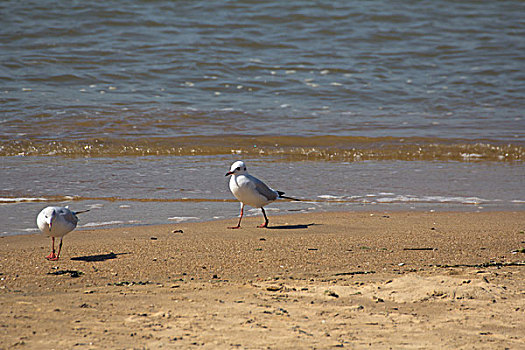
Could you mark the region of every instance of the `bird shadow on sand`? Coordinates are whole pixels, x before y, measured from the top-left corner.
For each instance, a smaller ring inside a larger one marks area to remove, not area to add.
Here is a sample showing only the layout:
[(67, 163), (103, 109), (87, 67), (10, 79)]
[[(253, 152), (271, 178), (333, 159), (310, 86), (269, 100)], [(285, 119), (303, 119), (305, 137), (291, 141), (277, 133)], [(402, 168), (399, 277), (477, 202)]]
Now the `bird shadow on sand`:
[(308, 224), (300, 224), (290, 225), (286, 225), (270, 226), (266, 228), (268, 229), (307, 229), (311, 226), (321, 225), (319, 224), (312, 223)]
[(84, 274), (83, 273), (83, 272), (75, 270), (58, 270), (50, 272), (46, 273), (49, 275), (53, 275), (57, 276), (67, 274), (71, 274), (69, 275), (73, 278), (77, 278)]
[(93, 262), (104, 261), (108, 260), (115, 259), (120, 255), (131, 254), (129, 253), (120, 253), (116, 254), (112, 252), (107, 254), (102, 254), (86, 256), (75, 257), (71, 258), (71, 260), (78, 261)]

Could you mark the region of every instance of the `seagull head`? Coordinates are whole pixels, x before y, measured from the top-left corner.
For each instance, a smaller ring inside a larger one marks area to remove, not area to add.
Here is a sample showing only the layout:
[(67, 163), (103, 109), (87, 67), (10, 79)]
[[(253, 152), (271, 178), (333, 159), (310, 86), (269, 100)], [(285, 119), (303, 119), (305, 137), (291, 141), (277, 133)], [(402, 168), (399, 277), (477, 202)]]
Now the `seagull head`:
[(57, 215), (57, 211), (52, 207), (48, 207), (44, 209), (44, 220), (47, 225), (48, 225), (49, 229), (49, 231), (51, 231), (54, 220)]
[(232, 164), (229, 172), (225, 174), (227, 175), (226, 176), (232, 175), (236, 175), (243, 174), (247, 173), (246, 166), (244, 162), (242, 161), (237, 161)]

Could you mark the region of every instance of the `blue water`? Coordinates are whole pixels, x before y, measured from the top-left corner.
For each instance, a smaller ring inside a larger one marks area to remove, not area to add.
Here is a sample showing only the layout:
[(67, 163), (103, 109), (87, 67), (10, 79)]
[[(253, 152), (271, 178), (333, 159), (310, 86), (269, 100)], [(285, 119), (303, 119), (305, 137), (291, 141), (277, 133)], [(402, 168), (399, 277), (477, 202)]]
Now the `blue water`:
[[(417, 136), (514, 141), (523, 138), (525, 24), (525, 2), (517, 0), (488, 2), (468, 1), (406, 1), (398, 4), (385, 1), (332, 1), (323, 3), (308, 1), (145, 1), (131, 2), (109, 1), (7, 1), (0, 3), (0, 31), (1, 137), (9, 139), (25, 137), (38, 138), (91, 137), (102, 131), (119, 137), (143, 135), (214, 135), (223, 133), (317, 135), (393, 136), (398, 137)], [(38, 133), (32, 131), (34, 122), (41, 126)], [(60, 133), (62, 123), (69, 134)]]

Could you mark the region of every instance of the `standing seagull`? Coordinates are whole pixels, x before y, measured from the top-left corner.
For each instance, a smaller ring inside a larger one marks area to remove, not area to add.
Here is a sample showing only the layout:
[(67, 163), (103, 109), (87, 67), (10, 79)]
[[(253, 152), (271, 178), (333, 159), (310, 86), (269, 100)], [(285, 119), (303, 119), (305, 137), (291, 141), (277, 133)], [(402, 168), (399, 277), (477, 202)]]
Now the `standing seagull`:
[(245, 163), (242, 161), (237, 161), (232, 164), (230, 171), (225, 175), (230, 177), (229, 186), (232, 193), (241, 203), (241, 210), (238, 225), (230, 228), (233, 229), (239, 229), (243, 215), (243, 210), (245, 205), (249, 205), (256, 208), (260, 208), (264, 217), (265, 222), (257, 227), (262, 228), (267, 228), (269, 221), (263, 207), (268, 204), (279, 198), (283, 198), (298, 201), (298, 199), (284, 196), (284, 192), (273, 190), (260, 180), (252, 175), (248, 174)]
[[(62, 240), (65, 235), (76, 228), (78, 221), (76, 214), (90, 211), (88, 210), (78, 212), (74, 212), (66, 207), (60, 207), (50, 206), (43, 209), (37, 216), (37, 224), (42, 233), (52, 238), (52, 252), (45, 258), (51, 261), (58, 261), (62, 245)], [(58, 254), (55, 254), (55, 237), (59, 237), (61, 238), (58, 250)]]

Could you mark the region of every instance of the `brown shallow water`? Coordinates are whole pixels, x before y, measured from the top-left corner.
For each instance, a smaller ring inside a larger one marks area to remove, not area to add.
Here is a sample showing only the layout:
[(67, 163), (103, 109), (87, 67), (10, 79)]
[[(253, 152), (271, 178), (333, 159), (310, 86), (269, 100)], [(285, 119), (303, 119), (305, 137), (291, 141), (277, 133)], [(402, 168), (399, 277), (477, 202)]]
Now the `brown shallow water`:
[(146, 138), (128, 139), (101, 138), (82, 140), (26, 140), (6, 141), (0, 145), (0, 156), (44, 156), (89, 157), (154, 156), (221, 156), (232, 154), (242, 157), (270, 157), (290, 161), (365, 161), (369, 160), (430, 161), (522, 162), (525, 151), (521, 143), (509, 144), (486, 140), (475, 141), (432, 138), (397, 138), (389, 137), (375, 138), (343, 136), (271, 136), (215, 135), (213, 136), (193, 136), (169, 138), (150, 137)]

